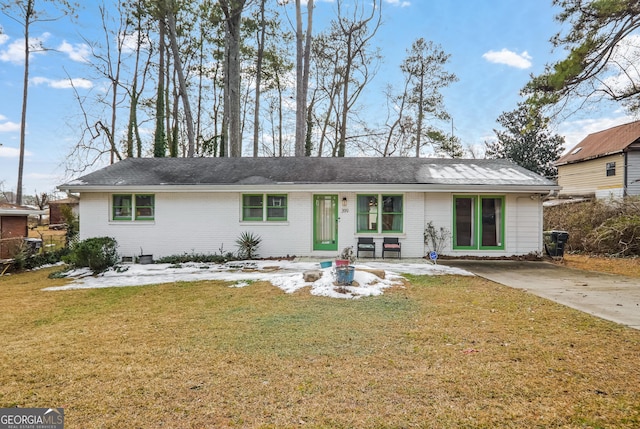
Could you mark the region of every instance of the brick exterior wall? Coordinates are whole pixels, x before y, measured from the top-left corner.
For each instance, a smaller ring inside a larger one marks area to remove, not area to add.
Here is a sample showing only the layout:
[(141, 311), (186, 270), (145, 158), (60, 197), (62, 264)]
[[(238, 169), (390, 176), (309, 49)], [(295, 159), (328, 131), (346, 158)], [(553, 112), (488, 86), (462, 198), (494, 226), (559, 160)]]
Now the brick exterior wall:
[(14, 257), (20, 246), (24, 237), (28, 236), (28, 216), (6, 216), (0, 216), (0, 259), (9, 259)]

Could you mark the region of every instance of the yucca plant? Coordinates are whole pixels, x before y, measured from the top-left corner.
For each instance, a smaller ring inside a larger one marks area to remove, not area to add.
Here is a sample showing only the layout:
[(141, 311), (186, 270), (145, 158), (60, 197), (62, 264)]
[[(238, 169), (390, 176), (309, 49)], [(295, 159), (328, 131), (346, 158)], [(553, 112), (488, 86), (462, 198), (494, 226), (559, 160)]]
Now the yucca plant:
[(254, 232), (244, 231), (239, 237), (236, 242), (238, 249), (238, 257), (241, 259), (253, 259), (258, 256), (257, 251), (259, 247), (262, 240), (260, 236), (253, 233)]

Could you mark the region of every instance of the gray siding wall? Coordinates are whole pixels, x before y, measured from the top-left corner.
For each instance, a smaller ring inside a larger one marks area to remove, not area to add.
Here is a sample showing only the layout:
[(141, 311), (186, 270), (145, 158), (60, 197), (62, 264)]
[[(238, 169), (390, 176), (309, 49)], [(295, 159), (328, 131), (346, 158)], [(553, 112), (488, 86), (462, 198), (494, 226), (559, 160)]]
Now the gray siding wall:
[(631, 151), (627, 153), (627, 195), (640, 195), (640, 150), (636, 151)]

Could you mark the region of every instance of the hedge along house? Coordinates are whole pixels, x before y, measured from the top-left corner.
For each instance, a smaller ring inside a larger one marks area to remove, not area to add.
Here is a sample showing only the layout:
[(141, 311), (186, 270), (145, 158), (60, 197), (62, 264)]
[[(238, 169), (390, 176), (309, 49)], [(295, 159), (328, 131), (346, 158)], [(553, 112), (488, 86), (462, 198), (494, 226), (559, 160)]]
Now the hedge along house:
[(344, 247), (356, 245), (359, 237), (374, 238), (379, 256), (383, 237), (399, 238), (403, 257), (423, 257), (429, 250), (424, 242), (424, 231), (429, 222), (449, 232), (442, 254), (502, 257), (542, 251), (542, 199), (560, 188), (554, 183), (507, 160), (432, 159), (416, 158), (129, 158), (60, 186), (61, 190), (80, 194), (80, 238), (108, 236), (116, 238), (122, 257), (129, 257), (144, 253), (159, 257), (193, 252), (209, 254), (236, 250), (235, 240), (244, 232), (256, 233), (263, 239), (258, 252), (260, 257), (308, 256), (334, 258)]
[(564, 154), (556, 163), (558, 170), (558, 183), (562, 189), (558, 196), (566, 198), (607, 198), (611, 197), (618, 198), (634, 195), (640, 195), (640, 121), (637, 121), (590, 134), (579, 143)]

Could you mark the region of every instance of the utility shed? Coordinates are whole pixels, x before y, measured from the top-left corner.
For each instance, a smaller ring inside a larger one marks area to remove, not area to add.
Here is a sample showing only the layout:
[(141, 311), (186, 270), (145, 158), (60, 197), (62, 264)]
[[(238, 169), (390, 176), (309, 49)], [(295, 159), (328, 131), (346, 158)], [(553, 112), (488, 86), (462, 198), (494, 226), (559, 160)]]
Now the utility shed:
[(0, 259), (8, 259), (13, 258), (18, 251), (23, 242), (24, 238), (28, 237), (28, 217), (31, 215), (37, 215), (42, 214), (42, 211), (23, 206), (7, 203), (0, 203)]
[(246, 231), (263, 238), (258, 253), (262, 257), (304, 256), (333, 258), (345, 247), (356, 246), (359, 238), (372, 238), (380, 251), (385, 238), (398, 238), (402, 257), (422, 258), (432, 249), (424, 240), (425, 229), (430, 225), (445, 234), (445, 241), (439, 253), (455, 256), (500, 256), (523, 255), (542, 252), (542, 199), (560, 189), (556, 184), (507, 160), (434, 159), (420, 158), (334, 158), (285, 157), (281, 158), (132, 158), (124, 160), (59, 186), (60, 190), (80, 194), (80, 238), (108, 236), (116, 238), (123, 258), (150, 253), (157, 257), (187, 253), (213, 253), (235, 251), (237, 238)]

